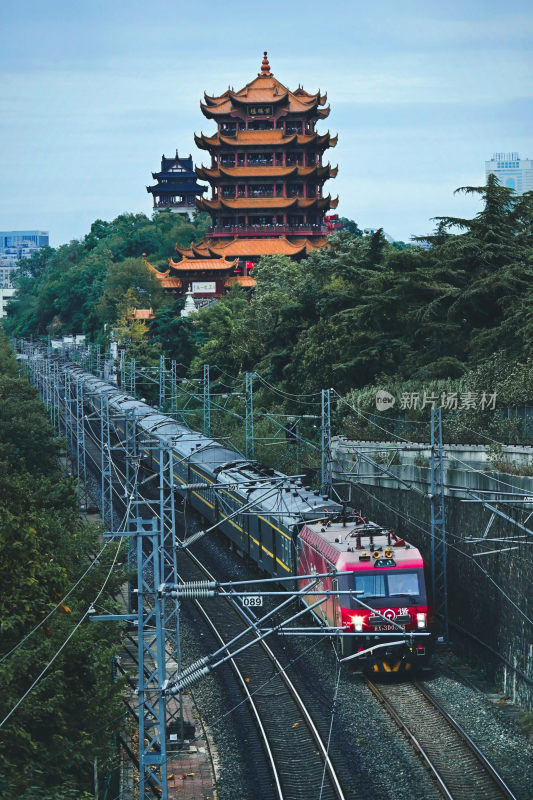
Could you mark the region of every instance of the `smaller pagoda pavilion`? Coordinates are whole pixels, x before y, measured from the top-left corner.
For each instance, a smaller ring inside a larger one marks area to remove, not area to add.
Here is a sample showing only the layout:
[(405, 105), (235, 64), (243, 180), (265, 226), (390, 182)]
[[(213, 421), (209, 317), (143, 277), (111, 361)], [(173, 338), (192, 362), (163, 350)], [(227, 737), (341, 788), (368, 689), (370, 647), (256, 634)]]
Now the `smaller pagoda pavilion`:
[(154, 185), (146, 187), (148, 193), (152, 194), (154, 210), (165, 210), (169, 209), (180, 214), (186, 214), (191, 220), (196, 206), (195, 200), (207, 189), (198, 184), (191, 154), (186, 158), (180, 158), (176, 149), (176, 155), (172, 158), (162, 156), (160, 172), (152, 173), (153, 178), (158, 182)]
[(161, 287), (165, 293), (176, 294), (183, 294), (189, 291), (198, 300), (210, 300), (217, 297), (222, 297), (233, 284), (238, 284), (242, 287), (250, 289), (255, 285), (255, 280), (240, 267), (238, 257), (233, 259), (218, 255), (209, 259), (209, 253), (201, 251), (204, 257), (199, 260), (194, 252), (191, 258), (184, 257), (179, 263), (169, 259), (169, 269), (164, 272), (158, 270), (146, 260), (146, 254), (143, 253), (143, 259), (146, 266), (161, 283)]

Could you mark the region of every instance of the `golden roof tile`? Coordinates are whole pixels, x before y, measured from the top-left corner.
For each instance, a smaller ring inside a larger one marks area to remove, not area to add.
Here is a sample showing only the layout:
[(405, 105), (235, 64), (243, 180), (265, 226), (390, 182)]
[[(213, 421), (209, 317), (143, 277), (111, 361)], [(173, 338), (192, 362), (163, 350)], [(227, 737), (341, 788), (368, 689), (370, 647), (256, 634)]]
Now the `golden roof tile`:
[(296, 144), (304, 146), (313, 144), (333, 146), (337, 144), (338, 136), (331, 137), (329, 133), (321, 134), (315, 132), (311, 134), (296, 134), (285, 135), (283, 130), (279, 129), (259, 131), (250, 130), (239, 131), (232, 136), (216, 133), (212, 136), (206, 136), (202, 132), (199, 136), (195, 134), (195, 143), (201, 149), (209, 150), (218, 148), (222, 146), (241, 147), (247, 147), (268, 145), (273, 146)]
[(133, 319), (140, 320), (144, 320), (151, 319), (155, 318), (152, 308), (146, 309), (139, 309), (135, 308), (133, 311)]
[(223, 243), (215, 242), (209, 248), (214, 254), (225, 255), (232, 257), (272, 255), (282, 254), (294, 256), (303, 251), (306, 244), (302, 242), (296, 243), (289, 242), (286, 237), (280, 237), (278, 238), (263, 238), (259, 239), (247, 238), (236, 238), (232, 241)]
[(269, 177), (276, 178), (288, 177), (295, 174), (299, 177), (309, 177), (315, 173), (317, 177), (322, 178), (327, 175), (331, 177), (335, 177), (339, 167), (332, 168), (329, 164), (321, 167), (315, 166), (271, 166), (258, 167), (250, 166), (228, 167), (220, 167), (210, 168), (202, 166), (196, 168), (196, 173), (199, 178), (210, 181), (218, 181), (222, 176), (239, 180), (243, 180), (256, 177), (261, 178), (265, 178)]
[(178, 277), (174, 277), (170, 278), (165, 278), (162, 283), (163, 289), (173, 289), (182, 288), (182, 280)]
[(181, 271), (214, 270), (228, 270), (237, 266), (238, 260), (236, 259), (229, 261), (224, 258), (198, 259), (185, 258), (179, 262), (175, 262), (171, 259), (169, 259), (169, 266), (173, 269)]

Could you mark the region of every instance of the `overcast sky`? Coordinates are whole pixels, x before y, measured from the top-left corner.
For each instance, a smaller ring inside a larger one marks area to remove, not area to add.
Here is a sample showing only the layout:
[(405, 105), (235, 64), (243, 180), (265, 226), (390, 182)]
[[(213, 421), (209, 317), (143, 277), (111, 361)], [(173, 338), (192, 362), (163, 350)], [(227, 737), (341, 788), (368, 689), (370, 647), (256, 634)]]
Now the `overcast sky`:
[(163, 0), (3, 0), (0, 19), (0, 229), (49, 229), (52, 246), (83, 236), (95, 218), (111, 219), (121, 212), (151, 212), (151, 197), (144, 189), (159, 166), (162, 153), (192, 154), (197, 164), (208, 155), (195, 149), (193, 132), (213, 132), (214, 124), (202, 116), (198, 103), (204, 92), (219, 94), (231, 85), (237, 90), (258, 74), (263, 50), (268, 50), (272, 73), (292, 90), (301, 82), (308, 91), (327, 90), (332, 114), (319, 128), (340, 134), (338, 146), (326, 154), (340, 174), (325, 187), (340, 198), (339, 214), (355, 219), (361, 227), (382, 227), (397, 240), (431, 231), (433, 215), (473, 215), (478, 207), (475, 200), (452, 195), (455, 187), (484, 183), (484, 162), (496, 151), (513, 150), (532, 158), (532, 7), (530, 2), (481, 0), (390, 0), (327, 2), (312, 0), (228, 0), (224, 2)]

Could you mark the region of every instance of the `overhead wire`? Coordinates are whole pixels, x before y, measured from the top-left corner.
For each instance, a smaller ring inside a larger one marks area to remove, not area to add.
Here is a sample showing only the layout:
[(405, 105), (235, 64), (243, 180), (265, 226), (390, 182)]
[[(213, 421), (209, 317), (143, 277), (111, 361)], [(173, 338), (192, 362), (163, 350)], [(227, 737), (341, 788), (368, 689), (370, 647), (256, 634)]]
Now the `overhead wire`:
[(0, 657), (0, 664), (20, 648), (65, 602), (69, 598), (72, 593), (83, 580), (89, 572), (98, 562), (98, 560), (108, 546), (110, 542), (108, 539), (104, 544), (100, 551), (98, 552), (89, 566), (76, 582), (62, 598), (54, 608), (27, 634), (13, 647), (6, 653)]
[[(505, 591), (490, 575), (473, 556), (451, 543), (447, 543), (447, 547), (455, 551), (473, 563), (508, 601), (515, 609), (529, 624), (533, 626), (533, 621), (512, 599)], [(374, 495), (360, 484), (357, 487), (369, 497), (387, 508), (399, 517), (419, 530), (431, 539), (439, 538), (432, 534), (430, 530), (416, 523), (412, 522), (412, 518), (407, 516), (398, 509)], [(457, 539), (465, 541), (455, 534), (451, 534)]]
[(97, 601), (103, 592), (116, 563), (122, 542), (121, 540), (110, 568), (106, 577), (98, 593), (78, 622), (30, 686), (18, 701), (14, 705), (0, 723), (0, 729), (6, 723), (21, 704), (37, 685), (67, 645), (89, 614), (91, 609)]
[[(490, 475), (483, 471), (478, 469), (456, 457), (456, 456), (447, 457), (447, 460), (455, 461), (468, 469), (468, 471), (476, 473), (501, 485), (509, 487), (513, 489), (513, 494), (523, 495), (529, 497), (531, 496), (531, 492), (528, 492), (519, 488), (514, 485), (496, 477), (491, 473)], [(505, 502), (500, 500), (497, 502)]]
[[(112, 562), (103, 583), (95, 597), (72, 630), (23, 695), (12, 707), (5, 717), (0, 722), (0, 729), (7, 722), (26, 698), (38, 684), (64, 649), (85, 620), (98, 600), (101, 596), (108, 582), (115, 567), (124, 539), (124, 537), (121, 537)], [(126, 522), (133, 497), (132, 495), (128, 500), (127, 508), (120, 527)]]
[(326, 774), (329, 757), (329, 752), (331, 741), (334, 721), (336, 708), (337, 698), (340, 684), (340, 680), (342, 668), (342, 663), (339, 658), (336, 663), (336, 678), (331, 710), (330, 721), (326, 746), (326, 754), (327, 758), (324, 762), (319, 796), (319, 800), (322, 800), (325, 783)]
[[(389, 436), (391, 435), (391, 432), (379, 425), (374, 421), (368, 418), (368, 415), (361, 411), (351, 404), (344, 398), (335, 390), (332, 390), (334, 395), (339, 399), (339, 401), (347, 406), (353, 411), (360, 416), (365, 418), (366, 421), (371, 423), (375, 427), (384, 432)], [(396, 438), (401, 441), (405, 442), (407, 444), (412, 444), (411, 440), (406, 439), (398, 435), (397, 434)]]

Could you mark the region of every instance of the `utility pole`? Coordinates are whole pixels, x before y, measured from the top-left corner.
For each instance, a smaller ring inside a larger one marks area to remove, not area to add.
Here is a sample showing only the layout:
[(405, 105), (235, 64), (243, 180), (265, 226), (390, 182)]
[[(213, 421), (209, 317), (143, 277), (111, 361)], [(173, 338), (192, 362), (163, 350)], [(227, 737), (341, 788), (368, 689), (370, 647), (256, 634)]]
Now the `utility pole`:
[(176, 360), (172, 360), (171, 363), (171, 413), (175, 413), (177, 410), (177, 364)]
[(210, 402), (210, 369), (209, 364), (204, 364), (203, 367), (203, 431), (204, 435), (209, 436), (211, 435)]
[(332, 486), (331, 467), (331, 454), (330, 450), (331, 434), (331, 400), (330, 389), (324, 389), (321, 393), (321, 495), (330, 494)]
[[(137, 577), (137, 613), (98, 615), (90, 612), (90, 621), (124, 621), (136, 623), (138, 642), (137, 656), (138, 664), (138, 695), (139, 800), (152, 800), (155, 791), (162, 800), (168, 800), (167, 760), (166, 747), (166, 701), (162, 688), (165, 683), (165, 634), (162, 607), (158, 592), (161, 583), (160, 560), (160, 534), (158, 521), (155, 517), (150, 520), (138, 518), (132, 520), (131, 531), (127, 530), (105, 534), (106, 538), (133, 537), (133, 549), (136, 555)], [(153, 604), (147, 601), (153, 597)]]
[(101, 345), (97, 343), (96, 348), (96, 372), (99, 378), (100, 376), (101, 378)]
[(132, 396), (136, 396), (136, 363), (133, 357), (130, 361), (130, 392)]
[(163, 410), (165, 402), (165, 362), (164, 355), (160, 354), (159, 371), (159, 410)]
[(83, 484), (84, 492), (86, 492), (87, 475), (86, 468), (85, 437), (84, 414), (84, 406), (83, 385), (80, 379), (75, 378), (75, 384), (76, 424), (76, 464), (78, 480)]
[(100, 439), (101, 467), (101, 512), (104, 523), (108, 523), (111, 529), (113, 525), (113, 497), (111, 444), (109, 414), (109, 399), (106, 392), (100, 393)]
[[(172, 440), (165, 442), (161, 441), (158, 451), (159, 461), (159, 528), (160, 574), (162, 583), (178, 583), (178, 571), (176, 539), (175, 489), (174, 472), (174, 453)], [(167, 640), (170, 646), (170, 653), (167, 646), (165, 665), (165, 679), (169, 679), (168, 664), (176, 664), (178, 673), (181, 673), (181, 656), (180, 611), (179, 599), (166, 597), (164, 595), (160, 598), (162, 619)], [(176, 714), (171, 715), (168, 705), (166, 710), (168, 718), (177, 715), (179, 719), (179, 729), (180, 741), (183, 742), (184, 734), (183, 703), (182, 693), (180, 691), (178, 701), (178, 708)]]
[(431, 511), (431, 564), (432, 582), (436, 614), (443, 619), (443, 639), (448, 640), (447, 570), (447, 550), (445, 520), (443, 448), (442, 437), (442, 408), (431, 408), (431, 484), (430, 489)]
[(245, 396), (246, 400), (245, 415), (245, 454), (246, 458), (255, 459), (254, 436), (253, 403), (253, 381), (254, 373), (247, 372), (245, 379)]

